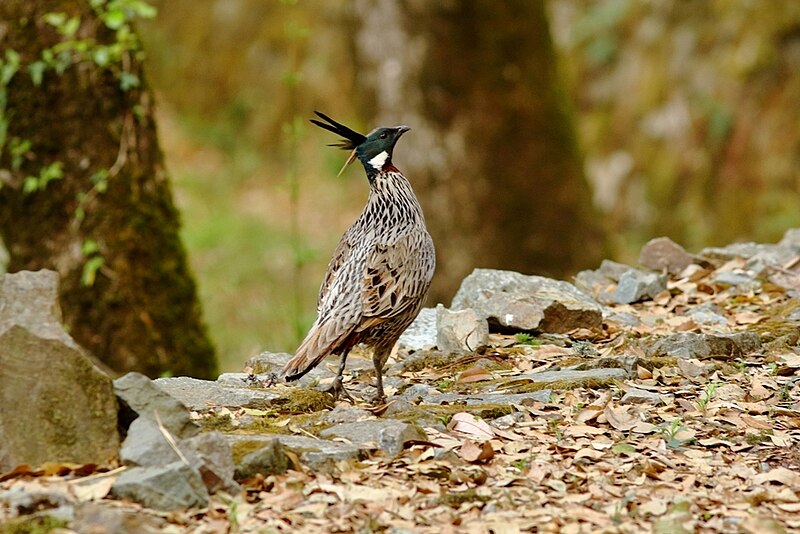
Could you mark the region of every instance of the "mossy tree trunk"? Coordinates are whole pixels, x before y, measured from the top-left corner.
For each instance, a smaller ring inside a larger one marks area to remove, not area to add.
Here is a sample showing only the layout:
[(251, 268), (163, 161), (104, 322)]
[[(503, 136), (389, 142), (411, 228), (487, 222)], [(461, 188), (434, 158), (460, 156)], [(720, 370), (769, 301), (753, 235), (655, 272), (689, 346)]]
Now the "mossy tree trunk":
[(468, 0), (455, 2), (363, 1), (353, 11), (358, 19), (352, 51), (359, 65), (356, 85), (362, 89), (368, 113), (373, 113), (377, 124), (407, 123), (414, 130), (404, 138), (395, 154), (395, 161), (418, 189), (437, 248), (437, 272), (433, 298), (444, 301), (473, 267), (504, 268), (523, 272), (563, 276), (580, 268), (595, 266), (605, 248), (603, 228), (593, 208), (567, 98), (561, 84), (543, 2), (523, 0), (506, 1)]
[(10, 256), (8, 271), (54, 269), (61, 275), (60, 302), (70, 333), (77, 341), (115, 371), (137, 370), (152, 376), (168, 373), (210, 377), (216, 373), (214, 352), (205, 330), (195, 287), (178, 233), (179, 223), (156, 134), (152, 95), (144, 80), (138, 39), (130, 26), (131, 10), (122, 2), (103, 3), (93, 8), (88, 1), (72, 0), (48, 1), (4, 0), (0, 4), (0, 48), (3, 52), (0, 100), (0, 233)]

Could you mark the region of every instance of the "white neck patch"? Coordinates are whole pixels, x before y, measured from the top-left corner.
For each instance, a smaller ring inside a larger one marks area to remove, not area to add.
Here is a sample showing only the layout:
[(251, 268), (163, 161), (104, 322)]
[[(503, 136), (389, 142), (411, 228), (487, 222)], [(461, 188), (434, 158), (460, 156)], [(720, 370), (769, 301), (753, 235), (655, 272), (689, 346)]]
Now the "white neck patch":
[(384, 164), (388, 158), (388, 153), (385, 151), (383, 151), (368, 161), (371, 166), (377, 170), (381, 170)]

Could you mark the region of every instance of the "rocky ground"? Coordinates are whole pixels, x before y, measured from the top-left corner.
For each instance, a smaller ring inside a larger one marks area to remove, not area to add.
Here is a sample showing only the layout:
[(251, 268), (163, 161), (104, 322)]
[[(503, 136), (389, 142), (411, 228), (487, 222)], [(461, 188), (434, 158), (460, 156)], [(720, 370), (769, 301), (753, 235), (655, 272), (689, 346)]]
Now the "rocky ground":
[(215, 383), (183, 377), (151, 380), (133, 373), (116, 380), (113, 386), (120, 405), (120, 464), (48, 463), (35, 468), (21, 465), (0, 477), (0, 533), (59, 527), (64, 532), (526, 532), (790, 532), (800, 526), (800, 232), (793, 229), (777, 245), (739, 244), (690, 254), (666, 239), (653, 240), (642, 250), (640, 269), (606, 261), (597, 270), (579, 273), (574, 284), (502, 271), (477, 270), (465, 280), (450, 308), (426, 309), (402, 340), (386, 374), (387, 404), (375, 406), (367, 402), (374, 394), (374, 375), (368, 355), (351, 355), (344, 385), (358, 402), (337, 402), (320, 390), (332, 381), (337, 362), (327, 361), (296, 384), (266, 386), (265, 377), (280, 367), (290, 355), (266, 353), (248, 360), (244, 373), (222, 375)]

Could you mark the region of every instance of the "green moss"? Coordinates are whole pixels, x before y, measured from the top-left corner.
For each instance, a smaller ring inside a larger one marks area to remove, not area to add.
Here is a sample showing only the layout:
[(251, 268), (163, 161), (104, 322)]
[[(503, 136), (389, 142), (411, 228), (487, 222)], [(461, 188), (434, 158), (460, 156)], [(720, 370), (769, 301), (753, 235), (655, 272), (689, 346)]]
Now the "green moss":
[(263, 442), (255, 440), (250, 440), (246, 441), (237, 441), (232, 444), (231, 448), (233, 461), (237, 465), (241, 463), (242, 459), (251, 453), (265, 446)]
[(37, 515), (32, 516), (16, 518), (0, 524), (0, 534), (45, 534), (57, 529), (66, 528), (69, 523), (65, 520), (55, 518), (49, 515)]
[(273, 402), (273, 406), (277, 405), (281, 413), (288, 414), (314, 413), (327, 409), (333, 408), (334, 402), (332, 395), (317, 390), (297, 387), (289, 390), (283, 399), (279, 399)]
[(226, 415), (212, 414), (197, 421), (197, 422), (203, 430), (208, 431), (231, 432), (237, 429), (232, 423), (230, 416)]
[(459, 404), (443, 405), (423, 404), (416, 407), (415, 409), (399, 413), (392, 416), (395, 419), (403, 420), (412, 424), (418, 424), (426, 419), (433, 418), (446, 421), (456, 413), (465, 412), (470, 413), (484, 419), (495, 419), (514, 412), (514, 407), (504, 404), (488, 404), (463, 405)]

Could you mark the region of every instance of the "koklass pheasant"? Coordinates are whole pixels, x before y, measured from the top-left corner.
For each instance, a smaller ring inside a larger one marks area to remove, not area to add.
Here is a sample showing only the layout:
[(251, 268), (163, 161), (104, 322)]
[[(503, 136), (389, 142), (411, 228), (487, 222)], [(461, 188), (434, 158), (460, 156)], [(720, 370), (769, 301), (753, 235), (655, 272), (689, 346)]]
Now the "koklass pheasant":
[(340, 143), (332, 145), (352, 151), (342, 170), (357, 158), (365, 168), (370, 188), (367, 204), (356, 221), (343, 235), (331, 258), (320, 289), (317, 307), (318, 316), (292, 358), (287, 362), (282, 373), (287, 381), (298, 379), (315, 367), (327, 356), (334, 354), (340, 357), (338, 372), (332, 387), (332, 394), (349, 396), (342, 386), (342, 378), (348, 353), (356, 345), (361, 343), (372, 348), (377, 380), (376, 402), (384, 399), (382, 371), (392, 348), (401, 334), (417, 316), (430, 286), (435, 267), (434, 243), (426, 229), (423, 212), (408, 180), (392, 163), (392, 155), (396, 142), (410, 128), (402, 126), (375, 129), (365, 136), (335, 121), (321, 113), (315, 112), (324, 122), (312, 119), (311, 123), (345, 138)]

